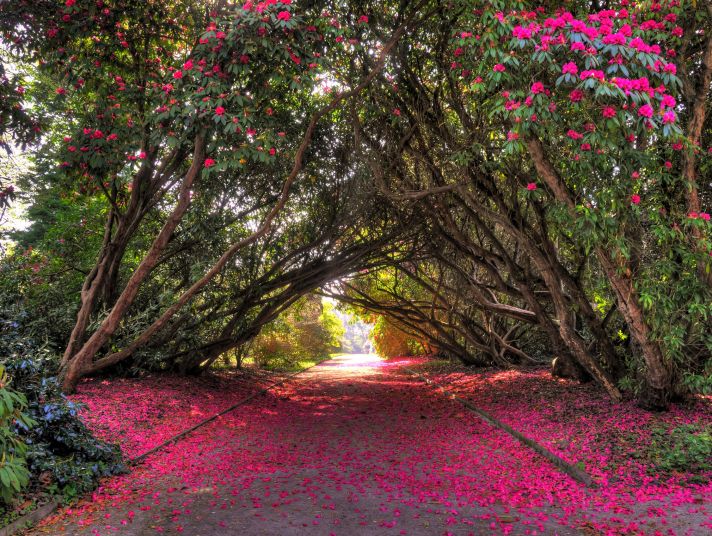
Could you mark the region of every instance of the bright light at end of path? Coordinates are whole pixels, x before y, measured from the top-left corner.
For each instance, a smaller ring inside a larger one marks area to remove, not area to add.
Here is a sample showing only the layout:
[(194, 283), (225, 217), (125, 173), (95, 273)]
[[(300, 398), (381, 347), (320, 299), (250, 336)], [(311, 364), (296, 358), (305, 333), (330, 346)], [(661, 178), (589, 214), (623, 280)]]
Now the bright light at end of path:
[(397, 358), (384, 358), (372, 353), (358, 353), (356, 354), (336, 354), (329, 360), (318, 366), (320, 367), (329, 368), (348, 369), (353, 370), (355, 374), (363, 373), (364, 369), (381, 369), (387, 367), (396, 367), (411, 364), (414, 358), (403, 357)]
[(325, 367), (345, 369), (353, 369), (354, 371), (373, 368), (381, 368), (387, 361), (376, 354), (368, 353), (358, 353), (356, 354), (337, 354), (333, 356), (333, 358), (321, 364), (320, 367)]

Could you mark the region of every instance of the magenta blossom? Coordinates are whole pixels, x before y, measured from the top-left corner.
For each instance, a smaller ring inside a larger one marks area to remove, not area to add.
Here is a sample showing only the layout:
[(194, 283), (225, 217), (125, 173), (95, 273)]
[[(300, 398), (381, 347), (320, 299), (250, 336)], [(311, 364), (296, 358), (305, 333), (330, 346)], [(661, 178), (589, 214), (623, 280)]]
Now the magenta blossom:
[(578, 73), (578, 69), (577, 65), (573, 62), (569, 62), (565, 64), (564, 64), (562, 68), (562, 73), (564, 74), (568, 74), (577, 75)]
[(650, 118), (653, 116), (654, 112), (653, 108), (649, 105), (648, 104), (641, 106), (638, 111), (638, 114), (643, 117)]
[(545, 90), (543, 83), (539, 82), (536, 82), (532, 84), (531, 89), (531, 93), (535, 94), (539, 94), (544, 92)]

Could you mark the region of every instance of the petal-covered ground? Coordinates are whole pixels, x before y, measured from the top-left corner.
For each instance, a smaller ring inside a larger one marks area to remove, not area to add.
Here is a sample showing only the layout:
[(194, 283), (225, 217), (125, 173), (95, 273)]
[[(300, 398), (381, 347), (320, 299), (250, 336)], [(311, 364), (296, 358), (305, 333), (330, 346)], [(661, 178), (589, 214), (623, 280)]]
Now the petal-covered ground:
[(126, 458), (134, 458), (183, 431), (220, 412), (257, 391), (286, 378), (284, 374), (243, 370), (238, 373), (226, 373), (190, 378), (165, 375), (155, 375), (143, 378), (119, 378), (111, 380), (86, 379), (79, 385), (78, 394), (71, 397), (73, 401), (82, 403), (88, 408), (83, 414), (84, 420), (96, 435), (106, 441), (119, 444)]
[[(129, 474), (109, 480), (88, 500), (64, 511), (37, 530), (35, 534), (179, 534), (202, 535), (313, 534), (317, 535), (406, 534), (708, 534), (712, 528), (712, 486), (684, 484), (682, 477), (658, 481), (624, 453), (628, 442), (645, 437), (646, 419), (692, 421), (710, 418), (709, 402), (655, 417), (627, 405), (613, 407), (593, 388), (549, 379), (544, 373), (466, 373), (439, 370), (431, 374), (443, 382), (452, 382), (464, 396), (571, 461), (581, 463), (603, 485), (597, 490), (587, 489), (564, 475), (538, 455), (403, 370), (404, 366), (424, 369), (421, 360), (379, 360), (371, 356), (345, 356), (320, 365), (236, 409), (149, 458)], [(125, 433), (127, 455), (134, 455), (245, 397), (257, 387), (230, 377), (210, 381), (222, 382), (218, 391), (186, 379), (138, 380), (107, 385), (88, 381), (77, 396), (92, 408), (91, 426), (105, 437), (117, 439)]]

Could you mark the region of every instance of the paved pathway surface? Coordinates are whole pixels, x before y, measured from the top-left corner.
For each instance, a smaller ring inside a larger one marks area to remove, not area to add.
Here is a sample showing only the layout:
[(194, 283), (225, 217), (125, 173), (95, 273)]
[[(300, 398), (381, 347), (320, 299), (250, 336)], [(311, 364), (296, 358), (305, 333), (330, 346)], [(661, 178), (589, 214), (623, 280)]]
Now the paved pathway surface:
[(373, 356), (351, 355), (327, 361), (290, 381), (287, 385), (255, 400), (203, 428), (96, 493), (94, 503), (85, 503), (32, 534), (106, 534), (273, 535), (497, 534), (598, 534), (581, 523), (581, 514), (572, 506), (586, 491), (535, 454), (422, 383), (403, 373), (397, 362), (383, 362)]

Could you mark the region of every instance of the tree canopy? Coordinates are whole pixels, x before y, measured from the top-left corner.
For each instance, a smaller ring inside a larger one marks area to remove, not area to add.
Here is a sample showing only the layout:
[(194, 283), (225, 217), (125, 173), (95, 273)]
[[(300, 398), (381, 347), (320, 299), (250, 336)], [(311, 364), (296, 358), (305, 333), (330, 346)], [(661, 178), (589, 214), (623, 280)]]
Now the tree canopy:
[(558, 358), (558, 369), (579, 378), (593, 378), (615, 401), (630, 394), (647, 408), (665, 408), (673, 397), (712, 390), (712, 147), (709, 92), (712, 79), (712, 9), (706, 3), (671, 0), (628, 2), (481, 2), (474, 0), (375, 2), (65, 0), (22, 0), (1, 3), (0, 133), (6, 149), (27, 145), (32, 167), (20, 176), (2, 177), (0, 211), (19, 190), (28, 206), (29, 228), (13, 233), (17, 246), (2, 259), (2, 315), (23, 315), (22, 328), (52, 345), (64, 391), (72, 391), (81, 377), (109, 369), (161, 368), (196, 374), (253, 339), (292, 305), (319, 288), (366, 315), (376, 315), (423, 351), (441, 352), (471, 364), (512, 367)]

